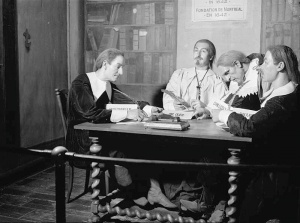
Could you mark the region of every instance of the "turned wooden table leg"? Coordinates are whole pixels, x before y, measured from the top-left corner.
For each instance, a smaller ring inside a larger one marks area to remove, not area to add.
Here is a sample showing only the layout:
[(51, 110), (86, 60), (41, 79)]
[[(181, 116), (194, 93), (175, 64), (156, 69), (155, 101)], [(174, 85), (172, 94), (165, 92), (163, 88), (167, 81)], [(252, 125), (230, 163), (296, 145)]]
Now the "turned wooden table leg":
[[(231, 223), (238, 222), (238, 212), (237, 208), (238, 204), (238, 196), (237, 198), (238, 192), (238, 181), (240, 176), (240, 172), (236, 171), (229, 171), (229, 178), (228, 180), (230, 184), (230, 189), (229, 187), (228, 193), (230, 196), (228, 203), (229, 208), (230, 208), (228, 213), (229, 217), (229, 222)], [(230, 148), (229, 150), (231, 154), (231, 156), (227, 161), (228, 164), (231, 165), (235, 165), (240, 164), (240, 154), (241, 150), (239, 149), (234, 149)]]
[[(91, 174), (92, 180), (92, 185), (91, 185), (93, 192), (91, 196), (92, 200), (91, 208), (91, 212), (93, 213), (92, 219), (91, 217), (90, 222), (99, 222), (100, 220), (100, 218), (98, 209), (99, 203), (100, 185), (100, 167), (98, 162), (93, 162), (91, 163), (92, 171), (92, 176)], [(103, 147), (98, 144), (98, 138), (96, 137), (91, 137), (92, 141), (92, 145), (90, 146), (90, 150), (91, 154), (96, 155), (98, 155)]]

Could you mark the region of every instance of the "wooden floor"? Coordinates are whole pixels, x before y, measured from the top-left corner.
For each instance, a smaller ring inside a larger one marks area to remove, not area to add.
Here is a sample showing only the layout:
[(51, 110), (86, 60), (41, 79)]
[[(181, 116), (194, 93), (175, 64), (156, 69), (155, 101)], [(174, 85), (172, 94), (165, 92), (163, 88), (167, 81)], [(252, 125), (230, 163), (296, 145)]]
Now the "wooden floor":
[[(55, 196), (55, 171), (54, 166), (50, 165), (50, 166), (25, 178), (4, 187), (0, 188), (0, 222), (56, 222), (55, 205), (56, 207)], [(87, 222), (92, 215), (90, 211), (91, 200), (89, 192), (88, 193), (75, 200), (70, 203), (66, 204), (66, 222)], [(85, 172), (84, 170), (76, 169), (72, 198), (73, 198), (82, 193), (84, 188)], [(111, 219), (104, 222), (104, 223), (129, 222), (152, 222), (148, 220), (142, 220), (118, 216)], [(67, 189), (68, 175), (68, 166), (66, 166), (66, 187)], [(156, 223), (159, 221), (151, 221)]]
[[(0, 190), (0, 222), (55, 222), (56, 217), (55, 212), (55, 176), (54, 167), (49, 168), (5, 187)], [(78, 199), (73, 202), (66, 205), (66, 214), (67, 222), (86, 222), (91, 215), (90, 210), (90, 196), (87, 194)], [(75, 196), (83, 191), (84, 171), (76, 169), (76, 175), (74, 183), (73, 195)], [(66, 177), (68, 177), (68, 172), (66, 172)]]
[[(56, 205), (55, 198), (55, 171), (54, 166), (52, 166), (23, 179), (1, 188), (0, 191), (0, 222), (56, 222), (55, 205)], [(91, 216), (90, 208), (91, 202), (90, 194), (88, 193), (75, 200), (70, 203), (66, 204), (66, 218), (67, 222), (88, 222), (88, 220)], [(84, 186), (85, 172), (84, 170), (76, 169), (76, 174), (74, 181), (74, 185), (71, 197), (73, 198), (82, 193)], [(123, 219), (113, 219), (104, 222), (132, 222), (136, 220), (132, 219), (130, 220), (123, 217)], [(66, 165), (66, 187), (67, 189), (68, 169)]]
[[(55, 168), (51, 165), (29, 176), (5, 186), (0, 187), (0, 222), (56, 222), (56, 218), (55, 209), (56, 205), (55, 196)], [(90, 211), (91, 201), (90, 193), (87, 193), (70, 203), (66, 204), (66, 222), (87, 222), (92, 215)], [(82, 193), (84, 189), (85, 171), (80, 169), (75, 169), (75, 173), (74, 184), (71, 198), (76, 197)], [(106, 223), (115, 223), (120, 222), (124, 223), (135, 222), (148, 222), (157, 223), (160, 221), (154, 221), (144, 220), (122, 216), (115, 216), (110, 219), (103, 222)], [(68, 173), (68, 164), (66, 164), (66, 189), (67, 191)]]

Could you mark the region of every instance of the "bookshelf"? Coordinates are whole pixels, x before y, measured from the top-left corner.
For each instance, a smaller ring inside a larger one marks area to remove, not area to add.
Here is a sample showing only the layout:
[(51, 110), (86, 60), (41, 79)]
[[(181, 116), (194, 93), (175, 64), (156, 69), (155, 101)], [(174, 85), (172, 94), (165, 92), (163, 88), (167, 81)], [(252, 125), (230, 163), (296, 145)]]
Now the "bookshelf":
[[(123, 73), (115, 83), (122, 89), (127, 88), (128, 91), (133, 91), (132, 89), (140, 86), (153, 87), (153, 89), (165, 86), (176, 67), (177, 19), (177, 0), (112, 0), (108, 1), (100, 0), (85, 0), (85, 66), (86, 72), (92, 71), (94, 61), (99, 53), (106, 49), (111, 47), (119, 49), (124, 52), (125, 62)], [(141, 92), (137, 91), (136, 96)]]
[(267, 46), (274, 45), (283, 44), (291, 47), (296, 54), (299, 62), (300, 62), (300, 38), (299, 40), (300, 32), (300, 6), (297, 0), (263, 0), (262, 3), (262, 37), (261, 52), (265, 53)]

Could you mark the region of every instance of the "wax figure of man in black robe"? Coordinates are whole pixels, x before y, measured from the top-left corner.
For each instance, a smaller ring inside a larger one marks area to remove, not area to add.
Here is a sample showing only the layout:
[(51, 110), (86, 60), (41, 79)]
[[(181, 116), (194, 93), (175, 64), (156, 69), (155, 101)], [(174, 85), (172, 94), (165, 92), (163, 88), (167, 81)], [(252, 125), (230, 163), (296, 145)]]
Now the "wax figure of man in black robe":
[[(78, 130), (74, 129), (74, 125), (85, 122), (100, 123), (111, 123), (112, 110), (105, 109), (106, 104), (112, 103), (115, 104), (134, 104), (134, 102), (120, 92), (115, 84), (111, 83), (111, 98), (110, 100), (106, 90), (104, 90), (100, 97), (95, 101), (91, 85), (88, 74), (81, 74), (73, 81), (70, 89), (68, 103), (69, 101), (68, 118), (68, 127), (66, 140), (67, 144), (67, 148), (71, 151), (82, 154), (89, 154), (89, 150), (92, 143), (89, 137), (89, 130)], [(132, 180), (131, 176), (126, 168), (118, 166), (113, 170), (118, 184), (125, 187), (131, 184)], [(112, 157), (124, 158), (125, 156), (123, 152), (113, 147), (113, 148), (104, 146), (102, 155), (106, 155)], [(142, 101), (136, 102), (141, 110), (149, 103)], [(75, 166), (83, 166), (87, 164), (80, 162), (75, 162)]]
[[(112, 112), (112, 110), (105, 109), (106, 104), (112, 103), (113, 104), (134, 104), (135, 102), (121, 93), (120, 92), (115, 84), (111, 83), (111, 101), (108, 96), (107, 91), (103, 91), (102, 95), (95, 101), (90, 81), (87, 74), (81, 74), (74, 80), (70, 89), (69, 94), (68, 126), (67, 137), (68, 147), (75, 151), (79, 153), (87, 153), (91, 144), (91, 140), (89, 139), (87, 130), (74, 130), (74, 125), (85, 122), (100, 123), (111, 123), (110, 119)], [(147, 105), (149, 105), (149, 103), (142, 101), (138, 101), (138, 106), (142, 109)]]
[[(153, 114), (157, 114), (161, 112), (162, 108), (151, 106), (147, 102), (141, 101), (136, 101), (118, 89), (112, 82), (117, 80), (118, 76), (123, 74), (122, 68), (124, 64), (124, 56), (122, 52), (116, 49), (107, 49), (99, 55), (95, 63), (94, 72), (79, 75), (72, 83), (69, 93), (68, 103), (67, 134), (66, 140), (68, 149), (77, 153), (88, 153), (91, 143), (88, 130), (78, 130), (74, 129), (74, 125), (85, 122), (100, 123), (118, 122), (127, 119), (141, 121)], [(171, 207), (175, 206), (163, 195), (157, 181), (149, 177), (147, 182), (151, 183), (147, 198), (133, 200), (139, 205), (144, 205), (148, 202), (152, 204), (157, 203), (166, 207)], [(134, 191), (132, 176), (136, 174), (138, 168), (129, 170), (121, 166), (116, 165), (111, 170), (117, 182), (118, 186)], [(135, 158), (133, 150), (122, 151), (123, 146), (117, 144), (117, 139), (104, 145), (102, 149), (105, 155), (112, 157), (124, 158), (126, 152), (126, 157)], [(114, 110), (106, 109), (106, 105), (110, 103), (115, 104), (137, 104), (139, 109), (125, 110)], [(132, 147), (138, 147), (139, 145), (133, 144)]]

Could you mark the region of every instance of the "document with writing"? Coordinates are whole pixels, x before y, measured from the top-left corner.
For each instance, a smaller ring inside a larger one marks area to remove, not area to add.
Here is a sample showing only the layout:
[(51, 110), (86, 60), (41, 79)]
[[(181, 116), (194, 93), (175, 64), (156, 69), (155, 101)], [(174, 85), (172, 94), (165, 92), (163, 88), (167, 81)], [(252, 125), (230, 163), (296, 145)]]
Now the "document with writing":
[(257, 112), (257, 111), (246, 109), (232, 107), (228, 104), (222, 101), (218, 100), (217, 100), (208, 106), (208, 110), (216, 109), (227, 110), (235, 112), (239, 114), (241, 114), (248, 119), (254, 114)]
[[(257, 112), (257, 111), (246, 109), (232, 107), (228, 104), (222, 101), (218, 100), (217, 100), (210, 104), (207, 109), (211, 111), (213, 109), (218, 109), (232, 111), (242, 115), (248, 119), (254, 114)], [(223, 129), (223, 130), (228, 131), (229, 131), (229, 129), (226, 123), (220, 122), (219, 122), (215, 124)]]

